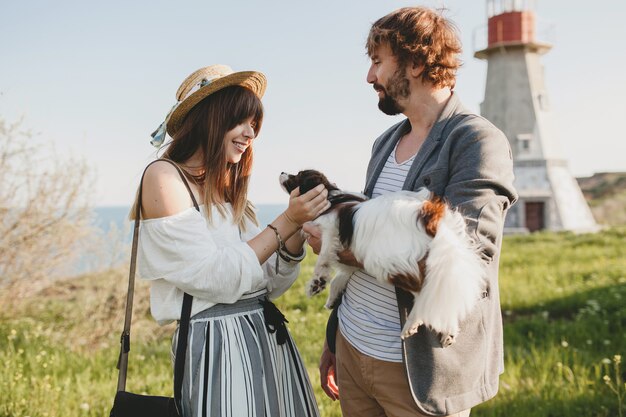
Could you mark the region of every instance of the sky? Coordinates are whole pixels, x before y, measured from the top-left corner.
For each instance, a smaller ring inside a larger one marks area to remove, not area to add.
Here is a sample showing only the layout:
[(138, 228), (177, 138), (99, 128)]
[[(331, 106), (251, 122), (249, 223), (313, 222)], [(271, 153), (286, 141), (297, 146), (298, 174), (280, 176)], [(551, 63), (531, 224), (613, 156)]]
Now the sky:
[[(84, 158), (97, 177), (92, 196), (95, 206), (130, 205), (143, 168), (156, 155), (148, 137), (175, 102), (175, 92), (182, 80), (196, 69), (213, 64), (227, 64), (237, 71), (258, 70), (268, 77), (263, 129), (255, 144), (255, 163), (249, 197), (255, 204), (287, 203), (287, 197), (278, 185), (278, 174), (309, 168), (321, 169), (342, 189), (360, 191), (363, 187), (366, 166), (374, 139), (402, 116), (386, 116), (377, 109), (377, 95), (365, 79), (369, 64), (363, 45), (372, 22), (398, 8), (417, 4), (447, 8), (445, 15), (458, 25), (464, 50), (455, 90), (466, 106), (478, 113), (484, 92), (487, 63), (472, 57), (477, 47), (483, 46), (487, 18), (485, 0), (436, 0), (417, 2), (386, 0), (249, 1), (241, 0), (215, 1), (70, 1), (0, 0), (0, 117), (9, 122), (22, 118), (24, 127), (36, 133), (36, 140), (54, 145), (57, 154)], [(553, 49), (542, 57), (547, 87), (559, 133), (558, 139), (574, 176), (589, 176), (596, 172), (626, 171), (626, 134), (622, 124), (626, 114), (626, 46), (626, 0), (598, 0), (588, 3), (559, 0), (536, 0), (539, 36), (553, 44)]]

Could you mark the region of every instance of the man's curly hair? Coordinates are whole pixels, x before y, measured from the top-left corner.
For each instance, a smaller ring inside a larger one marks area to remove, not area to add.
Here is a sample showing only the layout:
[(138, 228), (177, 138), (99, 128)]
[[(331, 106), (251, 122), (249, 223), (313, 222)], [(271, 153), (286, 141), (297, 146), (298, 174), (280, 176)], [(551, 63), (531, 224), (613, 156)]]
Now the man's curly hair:
[(437, 87), (447, 87), (454, 88), (456, 81), (456, 70), (462, 65), (459, 56), (462, 50), (456, 27), (453, 23), (445, 18), (437, 11), (424, 7), (406, 7), (397, 10), (377, 20), (372, 26), (366, 44), (367, 52), (371, 57), (377, 47), (385, 43), (389, 45), (401, 68), (408, 64), (423, 65), (424, 70), (421, 76), (423, 80), (431, 83)]

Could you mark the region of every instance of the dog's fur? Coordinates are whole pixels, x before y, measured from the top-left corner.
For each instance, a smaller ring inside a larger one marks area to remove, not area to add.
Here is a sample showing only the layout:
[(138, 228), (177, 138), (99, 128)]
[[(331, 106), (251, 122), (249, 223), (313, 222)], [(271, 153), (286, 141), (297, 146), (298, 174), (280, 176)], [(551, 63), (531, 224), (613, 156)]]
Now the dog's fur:
[[(327, 282), (331, 282), (326, 308), (331, 308), (344, 290), (350, 277), (356, 268), (339, 263), (337, 253), (344, 249), (350, 249), (357, 261), (361, 263), (366, 271), (380, 281), (390, 283), (412, 293), (414, 297), (413, 306), (400, 335), (403, 339), (415, 334), (423, 323), (438, 333), (441, 344), (445, 347), (453, 343), (459, 331), (459, 324), (476, 305), (486, 287), (485, 276), (480, 256), (466, 230), (466, 224), (461, 214), (454, 210), (424, 187), (416, 192), (404, 191), (386, 194), (371, 200), (360, 194), (344, 193), (317, 171), (307, 170), (295, 175), (281, 174), (280, 183), (288, 193), (299, 185), (301, 194), (321, 183), (329, 190), (330, 208), (313, 222), (321, 228), (322, 244), (313, 276), (308, 285), (307, 294), (311, 296), (321, 292)], [(331, 270), (337, 269), (337, 275), (332, 279)]]

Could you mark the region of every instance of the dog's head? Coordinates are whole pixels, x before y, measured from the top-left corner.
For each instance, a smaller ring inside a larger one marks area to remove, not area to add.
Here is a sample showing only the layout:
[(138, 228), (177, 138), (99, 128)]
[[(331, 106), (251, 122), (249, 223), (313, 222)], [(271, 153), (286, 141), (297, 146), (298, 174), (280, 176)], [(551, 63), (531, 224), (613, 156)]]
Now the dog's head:
[(304, 194), (320, 184), (324, 184), (325, 188), (330, 192), (338, 189), (335, 185), (331, 183), (324, 174), (316, 170), (302, 170), (295, 175), (282, 172), (279, 178), (279, 181), (283, 189), (289, 194), (298, 187), (300, 187), (300, 194)]

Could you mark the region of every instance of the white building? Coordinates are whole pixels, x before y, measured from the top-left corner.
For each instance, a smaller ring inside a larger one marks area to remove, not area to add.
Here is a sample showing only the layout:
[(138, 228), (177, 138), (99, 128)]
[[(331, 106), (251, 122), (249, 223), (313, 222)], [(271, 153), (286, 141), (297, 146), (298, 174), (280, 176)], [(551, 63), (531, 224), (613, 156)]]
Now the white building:
[(484, 100), (481, 104), (481, 114), (502, 130), (509, 139), (514, 159), (515, 185), (520, 197), (518, 202), (508, 213), (505, 226), (508, 231), (567, 230), (579, 232), (594, 231), (598, 228), (576, 180), (571, 174), (559, 145), (559, 129), (554, 124), (540, 57), (551, 49), (552, 45), (536, 40), (535, 26), (534, 0), (487, 0), (488, 28), (486, 48), (474, 52), (476, 58), (487, 60), (488, 68)]

